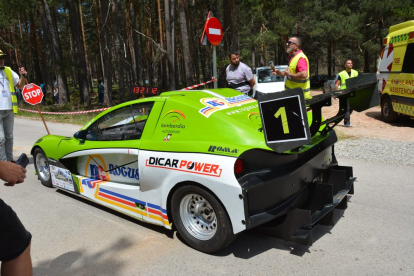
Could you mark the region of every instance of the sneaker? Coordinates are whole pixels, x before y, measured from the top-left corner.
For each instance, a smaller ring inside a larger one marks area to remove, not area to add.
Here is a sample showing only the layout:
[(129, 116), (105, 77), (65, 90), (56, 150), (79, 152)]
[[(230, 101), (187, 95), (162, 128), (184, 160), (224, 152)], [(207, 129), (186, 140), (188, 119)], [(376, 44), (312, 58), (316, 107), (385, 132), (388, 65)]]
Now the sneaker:
[(343, 124), (345, 125), (344, 126), (348, 127), (352, 126), (350, 124), (350, 122), (347, 122)]

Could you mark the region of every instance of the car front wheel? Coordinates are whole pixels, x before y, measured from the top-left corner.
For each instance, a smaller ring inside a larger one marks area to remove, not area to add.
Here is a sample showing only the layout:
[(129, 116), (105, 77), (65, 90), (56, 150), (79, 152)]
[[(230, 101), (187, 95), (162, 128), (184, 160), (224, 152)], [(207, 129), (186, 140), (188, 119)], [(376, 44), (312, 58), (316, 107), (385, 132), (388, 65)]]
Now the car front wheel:
[(39, 148), (37, 148), (34, 152), (34, 162), (36, 171), (39, 179), (44, 186), (49, 187), (53, 187), (52, 184), (50, 170), (49, 163), (47, 158), (43, 150)]
[(171, 204), (172, 216), (178, 232), (183, 239), (192, 247), (197, 250), (207, 253), (215, 252), (227, 246), (232, 241), (234, 236), (231, 227), (226, 211), (215, 197), (205, 190), (197, 186), (191, 185), (187, 185), (176, 190), (172, 197)]

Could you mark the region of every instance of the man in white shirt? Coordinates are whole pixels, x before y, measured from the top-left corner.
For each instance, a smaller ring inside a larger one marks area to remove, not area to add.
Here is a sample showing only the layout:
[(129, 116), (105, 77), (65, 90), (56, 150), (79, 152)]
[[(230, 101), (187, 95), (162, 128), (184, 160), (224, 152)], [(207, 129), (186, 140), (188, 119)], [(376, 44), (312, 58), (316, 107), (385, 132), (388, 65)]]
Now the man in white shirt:
[(237, 90), (242, 93), (246, 94), (251, 97), (253, 87), (255, 84), (255, 79), (254, 79), (252, 71), (250, 67), (240, 61), (240, 57), (238, 52), (230, 52), (229, 57), (230, 65), (227, 66), (226, 71), (226, 79), (229, 87)]
[(0, 160), (5, 161), (13, 161), (13, 138), (14, 116), (18, 109), (17, 106), (17, 99), (14, 86), (22, 89), (27, 82), (26, 76), (27, 72), (23, 67), (19, 68), (20, 78), (18, 74), (13, 71), (10, 67), (4, 66), (4, 59), (6, 55), (0, 49)]

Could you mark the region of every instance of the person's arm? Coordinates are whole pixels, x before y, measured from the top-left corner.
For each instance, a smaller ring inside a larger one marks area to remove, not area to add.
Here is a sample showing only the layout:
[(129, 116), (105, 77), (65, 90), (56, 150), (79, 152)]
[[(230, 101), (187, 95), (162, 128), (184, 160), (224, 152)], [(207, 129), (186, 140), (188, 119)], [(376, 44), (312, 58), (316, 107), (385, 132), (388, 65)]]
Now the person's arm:
[(15, 184), (24, 182), (24, 178), (26, 178), (26, 169), (19, 165), (8, 161), (0, 161), (0, 178), (4, 181), (6, 181), (5, 185), (8, 186), (14, 186)]
[(19, 68), (19, 70), (20, 78), (18, 82), (15, 86), (20, 89), (24, 89), (23, 88), (28, 82), (26, 77), (27, 73), (27, 71), (23, 68), (25, 67), (23, 67)]
[(298, 61), (296, 68), (296, 73), (291, 75), (290, 71), (285, 75), (289, 78), (287, 79), (302, 80), (309, 78), (308, 77), (308, 70), (309, 66), (307, 61), (303, 58), (300, 58)]
[(335, 84), (334, 91), (337, 91), (339, 88), (341, 82), (341, 78), (339, 75), (337, 81), (335, 81)]
[(288, 76), (286, 75), (290, 74), (290, 70), (288, 67), (285, 71), (280, 71), (279, 69), (275, 69), (273, 72), (272, 70), (272, 74), (283, 77)]
[(340, 84), (340, 80), (337, 80), (335, 83), (334, 91), (337, 91)]
[(249, 79), (249, 84), (252, 90), (253, 88), (254, 87), (256, 83), (254, 78), (253, 77), (250, 81)]
[(253, 73), (250, 67), (247, 67), (244, 72), (245, 79), (248, 81), (251, 88), (252, 90), (255, 84), (255, 81)]
[(288, 78), (300, 80), (307, 79), (308, 75), (307, 69), (306, 71), (303, 71), (295, 73), (296, 74), (291, 74), (290, 71), (285, 75), (289, 77)]

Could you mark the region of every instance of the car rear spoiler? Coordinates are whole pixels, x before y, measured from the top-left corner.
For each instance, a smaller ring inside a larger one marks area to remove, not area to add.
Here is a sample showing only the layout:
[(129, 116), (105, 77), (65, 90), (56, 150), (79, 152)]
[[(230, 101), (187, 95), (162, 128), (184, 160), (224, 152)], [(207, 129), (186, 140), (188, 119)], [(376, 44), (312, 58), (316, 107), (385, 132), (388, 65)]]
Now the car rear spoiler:
[[(318, 133), (325, 135), (339, 123), (344, 118), (347, 108), (347, 100), (351, 109), (360, 112), (379, 105), (379, 98), (376, 74), (364, 74), (357, 77), (346, 80), (346, 89), (331, 92), (315, 96), (311, 99), (305, 100), (302, 88), (286, 90), (281, 92), (264, 94), (258, 100), (259, 107), (261, 114), (263, 128), (267, 146), (280, 153), (310, 143), (312, 137)], [(332, 106), (332, 98), (339, 98), (339, 109), (336, 115), (322, 121), (322, 107), (328, 106)], [(307, 111), (312, 111), (312, 120), (309, 127), (308, 120)]]

